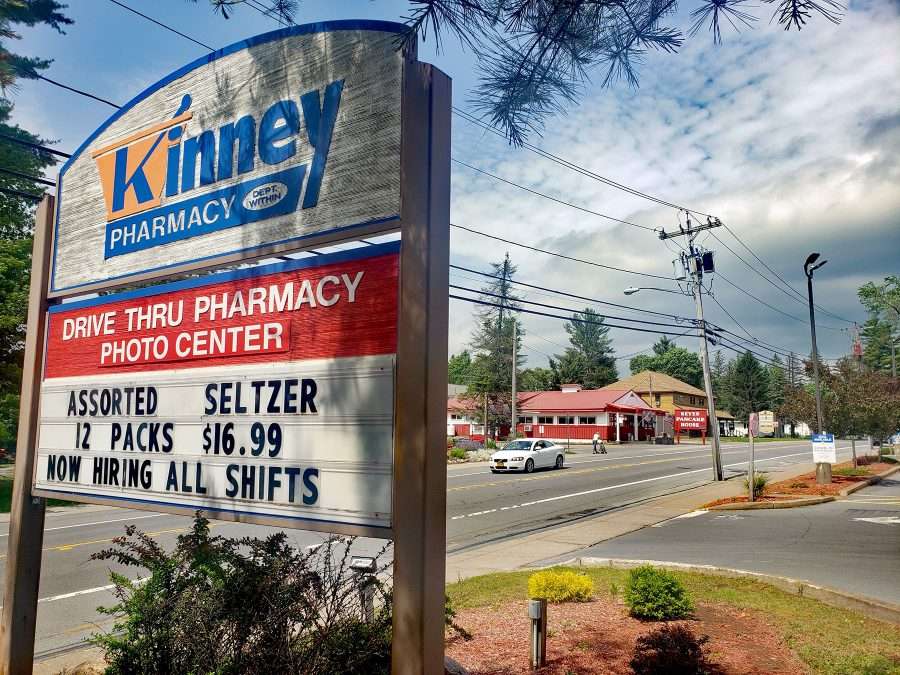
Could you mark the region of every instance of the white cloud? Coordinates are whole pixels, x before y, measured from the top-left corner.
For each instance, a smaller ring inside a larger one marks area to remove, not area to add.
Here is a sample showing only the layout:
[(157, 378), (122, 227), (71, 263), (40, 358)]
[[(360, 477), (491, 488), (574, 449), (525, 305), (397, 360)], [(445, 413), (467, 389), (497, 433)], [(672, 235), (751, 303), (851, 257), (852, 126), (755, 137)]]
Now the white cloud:
[[(547, 135), (536, 144), (592, 170), (665, 199), (717, 215), (771, 266), (805, 294), (802, 261), (814, 249), (832, 260), (816, 277), (817, 302), (843, 317), (865, 320), (854, 293), (860, 283), (897, 271), (900, 246), (900, 191), (896, 189), (900, 143), (900, 53), (891, 46), (900, 43), (900, 24), (895, 7), (882, 5), (851, 9), (839, 27), (818, 20), (799, 34), (764, 25), (713, 47), (702, 35), (690, 41), (681, 54), (648, 57), (639, 90), (592, 90), (581, 104), (549, 122)], [(674, 254), (650, 233), (611, 223), (505, 186), (461, 168), (453, 167), (453, 222), (611, 265), (668, 276)], [(521, 150), (510, 149), (457, 118), (454, 140), (454, 156), (513, 180), (586, 207), (646, 225), (675, 227), (675, 212), (608, 187)], [(691, 300), (649, 291), (625, 299), (621, 292), (628, 285), (665, 285), (661, 282), (562, 261), (453, 231), (453, 256), (482, 269), (509, 249), (522, 280), (651, 309), (694, 315)], [(716, 296), (755, 336), (802, 353), (809, 350), (808, 326), (770, 311), (719, 280), (713, 283)], [(740, 287), (792, 314), (806, 317), (805, 303), (790, 299), (754, 274), (713, 238), (699, 240), (717, 253), (718, 269)], [(846, 353), (849, 342), (843, 323), (820, 313), (820, 350), (830, 357)], [(469, 332), (463, 329), (470, 308), (455, 302), (451, 310), (451, 350), (461, 349)], [(656, 336), (614, 331), (614, 341), (620, 354), (646, 347)], [(560, 322), (528, 318), (525, 327), (558, 342), (567, 342)], [(762, 268), (723, 228), (715, 233), (745, 259)], [(737, 330), (714, 303), (708, 303), (708, 317), (721, 325)], [(532, 338), (527, 340), (543, 351), (561, 351)]]

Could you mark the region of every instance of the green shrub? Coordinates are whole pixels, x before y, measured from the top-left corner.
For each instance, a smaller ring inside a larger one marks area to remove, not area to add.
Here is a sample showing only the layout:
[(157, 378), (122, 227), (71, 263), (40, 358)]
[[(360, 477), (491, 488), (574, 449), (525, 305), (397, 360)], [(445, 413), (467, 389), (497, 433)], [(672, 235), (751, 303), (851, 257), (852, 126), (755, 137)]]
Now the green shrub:
[[(392, 597), (375, 576), (375, 616), (371, 622), (362, 621), (357, 577), (348, 569), (353, 538), (330, 539), (310, 552), (293, 547), (282, 531), (263, 539), (210, 536), (209, 522), (198, 514), (189, 533), (179, 536), (173, 552), (167, 553), (153, 538), (128, 525), (125, 536), (114, 539), (114, 546), (91, 557), (150, 572), (138, 583), (121, 574), (112, 573), (117, 605), (99, 610), (116, 618), (110, 632), (93, 636), (92, 641), (104, 650), (108, 675), (173, 675), (181, 673), (214, 673), (218, 675), (289, 673), (315, 674), (390, 673)], [(387, 568), (379, 562), (379, 573)]]
[(497, 444), (493, 439), (489, 438), (487, 438), (485, 442), (485, 447), (490, 450), (494, 450), (498, 449), (498, 445)]
[[(755, 472), (754, 477), (754, 497), (761, 497), (765, 492), (769, 479), (766, 474)], [(749, 479), (745, 479), (744, 484), (745, 490), (749, 490)]]
[(454, 459), (465, 459), (467, 455), (465, 449), (455, 447), (449, 451), (449, 456)]
[(576, 573), (570, 570), (561, 570), (551, 569), (534, 573), (529, 577), (528, 584), (529, 597), (546, 599), (550, 602), (556, 603), (574, 601), (581, 602), (590, 600), (594, 590), (593, 580), (586, 575)]
[(636, 675), (705, 675), (713, 670), (707, 658), (705, 646), (709, 638), (705, 636), (697, 637), (688, 627), (681, 625), (666, 625), (637, 639), (633, 656), (629, 664)]
[(678, 619), (688, 616), (693, 610), (693, 605), (684, 588), (675, 576), (663, 570), (646, 565), (630, 570), (626, 585), (624, 598), (632, 616), (643, 619), (662, 620)]

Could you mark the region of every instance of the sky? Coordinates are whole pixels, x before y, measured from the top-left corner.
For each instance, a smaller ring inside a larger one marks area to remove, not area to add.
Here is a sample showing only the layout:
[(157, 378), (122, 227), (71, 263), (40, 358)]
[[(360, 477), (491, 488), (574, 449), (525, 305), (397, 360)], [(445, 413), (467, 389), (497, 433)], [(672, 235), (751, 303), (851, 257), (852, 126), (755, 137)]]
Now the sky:
[[(849, 352), (852, 321), (866, 321), (855, 290), (865, 282), (900, 273), (900, 21), (900, 5), (890, 0), (852, 2), (839, 26), (816, 18), (799, 34), (769, 23), (769, 4), (753, 10), (762, 17), (753, 30), (726, 34), (721, 46), (702, 31), (675, 54), (647, 54), (639, 72), (639, 89), (617, 82), (607, 89), (586, 82), (580, 100), (547, 121), (542, 134), (529, 141), (593, 172), (696, 211), (716, 215), (726, 226), (698, 237), (699, 244), (715, 252), (717, 274), (707, 279), (713, 297), (705, 297), (706, 319), (789, 352), (809, 353), (810, 341), (803, 260), (818, 250), (829, 263), (816, 273), (816, 302), (830, 313), (817, 312), (819, 351), (829, 359)], [(678, 290), (671, 277), (678, 244), (661, 241), (654, 232), (617, 223), (520, 190), (454, 163), (452, 177), (451, 222), (508, 239), (599, 263), (665, 277), (661, 279), (612, 271), (530, 251), (456, 229), (452, 230), (451, 262), (485, 272), (508, 252), (521, 281), (600, 300), (690, 317), (696, 312), (691, 297), (648, 289), (626, 297), (622, 290), (631, 286)], [(23, 29), (15, 52), (55, 59), (47, 76), (119, 104), (207, 50), (105, 0), (71, 0), (67, 13), (75, 22), (63, 36), (48, 28)], [(611, 187), (506, 142), (459, 117), (453, 117), (453, 158), (555, 198), (646, 227), (678, 229), (679, 212)], [(113, 110), (108, 106), (40, 82), (25, 81), (12, 92), (15, 122), (73, 151)], [(120, 0), (214, 48), (277, 28), (276, 22), (247, 7), (238, 7), (229, 21), (214, 13), (205, 0)], [(411, 5), (406, 0), (300, 0), (296, 23), (348, 18), (403, 20)], [(447, 37), (437, 52), (431, 35), (420, 47), (420, 59), (436, 64), (453, 78), (454, 106), (471, 111), (477, 77), (475, 57)], [(543, 366), (568, 343), (562, 320), (523, 315), (528, 366)], [(628, 375), (628, 355), (647, 349), (659, 335), (611, 329), (620, 375)], [(465, 349), (474, 327), (472, 304), (451, 300), (449, 351)], [(521, 298), (577, 310), (586, 304), (522, 288)], [(735, 235), (801, 294), (777, 290), (778, 282), (737, 239)], [(450, 283), (477, 289), (484, 279), (454, 270)], [(673, 21), (684, 29), (694, 3), (687, 2)], [(610, 315), (648, 318), (640, 313), (607, 307)], [(695, 350), (697, 337), (677, 337), (677, 343)], [(771, 351), (760, 344), (753, 349), (767, 356)], [(735, 253), (762, 273), (751, 271)]]

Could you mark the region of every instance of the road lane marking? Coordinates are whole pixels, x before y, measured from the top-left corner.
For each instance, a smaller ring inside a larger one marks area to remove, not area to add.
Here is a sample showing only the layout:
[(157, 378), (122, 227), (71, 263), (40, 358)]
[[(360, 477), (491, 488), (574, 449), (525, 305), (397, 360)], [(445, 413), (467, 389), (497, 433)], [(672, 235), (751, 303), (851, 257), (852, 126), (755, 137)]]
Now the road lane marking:
[[(490, 510), (458, 515), (448, 518), (452, 521), (483, 515), (490, 513), (528, 507), (568, 499), (575, 498), (616, 489), (694, 474), (707, 472), (712, 470), (709, 467), (693, 470), (633, 481), (615, 485), (545, 498)], [(795, 453), (759, 460), (758, 463), (803, 455), (808, 456), (809, 451)], [(745, 466), (747, 462), (739, 462), (723, 465), (723, 468), (737, 466)]]
[[(172, 514), (150, 514), (152, 515), (135, 516), (127, 518), (112, 519), (104, 521), (97, 521), (86, 523), (82, 523), (48, 528), (44, 528), (44, 532), (96, 525), (101, 525), (109, 523), (121, 522), (135, 520), (162, 517)], [(9, 533), (2, 533), (0, 537), (7, 537)]]
[[(448, 493), (453, 492), (501, 486), (526, 482), (551, 479), (604, 471), (680, 461), (689, 459), (684, 457), (666, 457), (668, 458), (641, 462), (636, 462), (625, 464), (619, 464), (583, 469), (568, 470), (561, 473), (553, 471), (536, 475), (525, 474), (521, 477), (498, 481), (494, 481), (446, 488)], [(804, 452), (770, 458), (760, 458), (755, 461), (759, 463), (800, 455), (808, 454)], [(725, 466), (742, 466), (746, 462), (740, 462)], [(483, 471), (477, 475), (486, 475)], [(721, 453), (725, 455), (738, 453)]]
[(699, 509), (694, 511), (679, 515), (652, 525), (651, 527), (657, 528), (661, 528), (674, 521), (682, 519), (688, 519), (700, 516), (709, 512), (704, 509)]
[(113, 589), (115, 588), (115, 584), (110, 584), (108, 585), (76, 591), (38, 599), (38, 603), (47, 603), (79, 596), (96, 593)]
[[(101, 539), (77, 542), (50, 547), (43, 548), (41, 552), (50, 552), (54, 551), (67, 552), (75, 548), (90, 545), (105, 543), (112, 543), (114, 538)], [(184, 527), (145, 533), (146, 536), (153, 537), (165, 534), (186, 532), (190, 530), (190, 527)], [(210, 528), (217, 526), (220, 523), (209, 523)], [(7, 555), (0, 555), (0, 559), (5, 559)]]
[(859, 521), (877, 524), (892, 525), (900, 525), (900, 517), (888, 516), (890, 517), (863, 517), (853, 518), (854, 521)]

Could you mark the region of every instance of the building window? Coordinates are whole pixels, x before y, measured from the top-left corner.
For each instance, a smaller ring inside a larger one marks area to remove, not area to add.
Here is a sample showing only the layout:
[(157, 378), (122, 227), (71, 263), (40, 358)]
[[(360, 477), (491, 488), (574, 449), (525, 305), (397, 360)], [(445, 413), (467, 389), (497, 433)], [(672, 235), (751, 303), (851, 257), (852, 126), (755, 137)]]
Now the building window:
[(596, 417), (592, 416), (583, 416), (578, 418), (578, 423), (584, 425), (596, 425)]
[(464, 417), (460, 414), (451, 414), (451, 420), (462, 420), (463, 418)]
[(539, 416), (538, 419), (538, 424), (553, 424), (553, 417), (551, 416)]
[(574, 416), (558, 416), (558, 424), (563, 424), (570, 425), (575, 423), (575, 419)]
[(656, 408), (660, 408), (661, 404), (661, 395), (659, 394), (655, 394), (654, 397), (655, 402), (655, 406)]
[(530, 416), (519, 416), (518, 419), (518, 423), (521, 424), (531, 424), (532, 422), (532, 417)]

